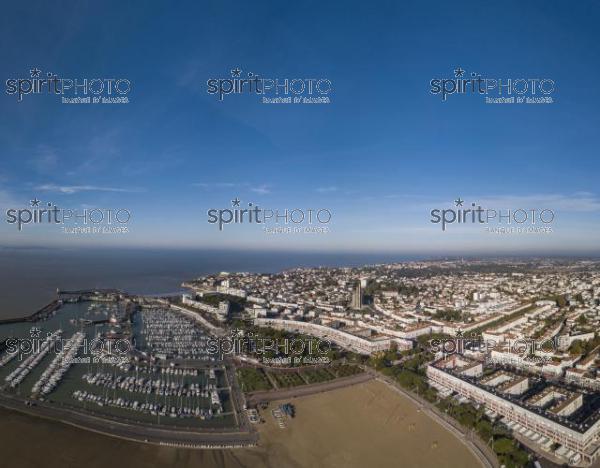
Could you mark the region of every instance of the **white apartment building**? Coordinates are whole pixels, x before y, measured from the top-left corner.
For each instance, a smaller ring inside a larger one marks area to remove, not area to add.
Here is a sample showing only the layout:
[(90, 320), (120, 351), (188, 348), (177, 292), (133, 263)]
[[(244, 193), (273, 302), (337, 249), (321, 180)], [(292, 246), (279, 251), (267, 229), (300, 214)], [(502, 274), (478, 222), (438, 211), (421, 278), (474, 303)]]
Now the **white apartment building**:
[(388, 350), (394, 342), (400, 350), (412, 349), (412, 342), (398, 338), (394, 338), (382, 335), (377, 335), (371, 338), (359, 336), (337, 329), (314, 323), (291, 320), (260, 318), (256, 318), (253, 323), (258, 326), (269, 327), (296, 333), (302, 333), (316, 337), (324, 340), (328, 340), (345, 349), (361, 354), (369, 355), (373, 353)]
[(218, 320), (222, 321), (226, 320), (227, 316), (229, 312), (229, 301), (221, 301), (218, 307), (213, 306), (193, 299), (187, 294), (182, 294), (182, 303), (195, 308), (215, 315)]
[[(437, 366), (440, 360), (428, 366), (427, 375), (434, 386), (439, 386), (483, 405), (488, 409), (504, 417), (506, 421), (511, 421), (537, 434), (563, 446), (567, 450), (575, 454), (570, 459), (575, 460), (581, 460), (575, 463), (586, 466), (591, 464), (600, 457), (600, 418), (585, 430), (577, 430), (572, 426), (560, 424), (546, 417), (541, 413), (535, 412), (506, 399), (473, 383), (467, 381)], [(573, 403), (569, 401), (568, 405), (576, 405), (580, 403), (579, 399), (575, 399)]]

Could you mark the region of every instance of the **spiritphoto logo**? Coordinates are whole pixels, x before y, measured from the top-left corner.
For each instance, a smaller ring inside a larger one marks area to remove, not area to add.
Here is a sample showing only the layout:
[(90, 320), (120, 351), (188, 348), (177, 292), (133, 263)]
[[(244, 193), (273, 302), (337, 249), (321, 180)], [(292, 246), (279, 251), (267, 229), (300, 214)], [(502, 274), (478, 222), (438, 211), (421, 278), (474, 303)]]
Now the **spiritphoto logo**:
[[(79, 357), (86, 357), (97, 358), (101, 356), (111, 356), (119, 358), (128, 356), (132, 349), (131, 343), (125, 339), (114, 339), (94, 338), (90, 340), (83, 335), (76, 334), (74, 338), (64, 339), (61, 331), (47, 332), (45, 336), (41, 329), (37, 327), (32, 327), (29, 332), (30, 336), (26, 338), (7, 338), (4, 343), (7, 356), (16, 358), (19, 362), (29, 357), (38, 356), (42, 353), (59, 355), (70, 349), (76, 349)], [(71, 363), (75, 363), (79, 361), (72, 360)], [(73, 345), (75, 341), (76, 346)]]
[(501, 350), (506, 353), (519, 357), (520, 359), (534, 361), (542, 361), (550, 359), (549, 356), (556, 352), (558, 348), (555, 339), (551, 338), (540, 340), (522, 338), (513, 340), (509, 339), (500, 342), (492, 339), (484, 339), (480, 337), (470, 337), (464, 336), (462, 332), (458, 331), (455, 338), (435, 339), (430, 340), (430, 350), (435, 354), (440, 353), (445, 357), (455, 354), (464, 354), (466, 351), (484, 353), (490, 361), (490, 352), (494, 350)]
[(485, 102), (491, 104), (538, 104), (553, 103), (552, 95), (555, 90), (555, 83), (553, 79), (539, 77), (529, 78), (522, 77), (514, 78), (493, 78), (483, 77), (479, 73), (471, 72), (468, 76), (460, 66), (453, 71), (453, 78), (437, 78), (430, 80), (430, 94), (441, 95), (442, 101), (446, 101), (449, 95), (461, 95), (472, 94), (485, 96)]
[(261, 224), (266, 234), (289, 233), (329, 233), (329, 224), (332, 218), (331, 210), (324, 208), (265, 209), (251, 202), (247, 202), (247, 207), (242, 207), (241, 199), (237, 197), (231, 201), (231, 208), (220, 209), (212, 208), (207, 211), (208, 223), (218, 225), (219, 231), (223, 231), (225, 225), (234, 224)]
[(99, 77), (87, 78), (63, 78), (52, 72), (43, 73), (39, 68), (35, 67), (30, 70), (28, 78), (10, 78), (5, 81), (6, 88), (5, 92), (9, 95), (17, 95), (17, 102), (22, 102), (25, 95), (60, 95), (62, 104), (125, 104), (129, 102), (128, 94), (131, 90), (131, 82), (125, 78), (103, 78)]
[(225, 96), (246, 94), (253, 95), (258, 95), (262, 97), (261, 102), (267, 104), (330, 104), (330, 99), (329, 95), (333, 89), (331, 81), (325, 78), (309, 78), (305, 77), (285, 78), (266, 78), (252, 72), (244, 72), (238, 66), (230, 71), (230, 76), (226, 78), (211, 78), (207, 80), (207, 94), (218, 95), (219, 101), (223, 101)]
[(255, 354), (259, 355), (271, 353), (284, 355), (297, 356), (305, 354), (322, 356), (327, 354), (331, 349), (331, 341), (317, 338), (306, 338), (302, 337), (290, 338), (282, 338), (274, 339), (249, 333), (243, 336), (232, 335), (231, 337), (217, 338), (210, 338), (207, 342), (207, 353), (214, 355), (236, 355)]
[(116, 209), (98, 208), (68, 209), (60, 208), (52, 202), (43, 202), (36, 197), (29, 202), (29, 206), (25, 208), (9, 208), (5, 213), (7, 223), (16, 226), (19, 231), (23, 231), (25, 226), (34, 225), (55, 225), (61, 228), (64, 234), (124, 234), (129, 232), (127, 225), (131, 219), (131, 214), (129, 210), (121, 208)]
[(498, 209), (485, 208), (474, 202), (468, 206), (460, 197), (454, 200), (454, 208), (438, 209), (430, 210), (430, 223), (441, 225), (442, 231), (446, 231), (449, 225), (456, 224), (476, 224), (485, 225), (485, 230), (490, 233), (504, 234), (509, 233), (516, 233), (520, 234), (531, 233), (545, 234), (553, 232), (551, 225), (556, 217), (553, 210), (539, 207)]

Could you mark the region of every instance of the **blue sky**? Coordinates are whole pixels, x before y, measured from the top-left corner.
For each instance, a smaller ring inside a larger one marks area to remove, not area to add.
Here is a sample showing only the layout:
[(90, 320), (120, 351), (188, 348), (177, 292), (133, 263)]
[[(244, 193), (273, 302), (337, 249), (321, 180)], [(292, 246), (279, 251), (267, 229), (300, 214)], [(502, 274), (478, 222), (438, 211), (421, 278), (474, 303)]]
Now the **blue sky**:
[[(70, 236), (48, 227), (32, 226), (20, 233), (2, 220), (0, 245), (78, 245), (376, 251), (423, 253), (599, 253), (600, 206), (598, 145), (600, 48), (597, 31), (600, 7), (593, 2), (504, 2), (491, 9), (480, 2), (343, 2), (248, 3), (216, 2), (181, 2), (175, 10), (168, 2), (66, 2), (56, 5), (45, 2), (5, 5), (0, 22), (0, 68), (2, 79), (28, 77), (31, 67), (69, 77), (125, 77), (132, 82), (129, 105), (67, 105), (52, 95), (25, 96), (22, 102), (4, 92), (0, 99), (0, 208), (23, 207), (34, 197), (71, 209), (98, 207), (125, 208), (133, 212), (129, 235)], [(499, 208), (538, 207), (556, 211), (552, 235), (491, 235), (474, 225), (443, 232), (429, 221), (431, 208), (449, 208), (457, 197)], [(333, 85), (330, 104), (298, 105), (262, 104), (256, 95), (227, 96), (223, 102), (206, 92), (208, 78), (227, 78), (234, 67), (269, 77), (326, 77)], [(329, 234), (320, 235), (267, 235), (255, 226), (235, 226), (222, 232), (206, 222), (208, 208), (229, 208), (232, 197), (273, 209), (326, 207), (334, 213)], [(545, 77), (556, 82), (553, 104), (487, 105), (479, 95), (450, 96), (446, 102), (428, 92), (431, 78), (451, 78), (456, 67), (494, 78)]]

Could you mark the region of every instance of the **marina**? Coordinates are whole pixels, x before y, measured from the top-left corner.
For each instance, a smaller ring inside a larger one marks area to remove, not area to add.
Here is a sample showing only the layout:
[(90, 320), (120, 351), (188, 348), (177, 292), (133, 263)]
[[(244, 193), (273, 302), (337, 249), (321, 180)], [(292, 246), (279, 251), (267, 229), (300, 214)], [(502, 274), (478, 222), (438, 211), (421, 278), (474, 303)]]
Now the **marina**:
[(56, 356), (48, 367), (42, 374), (37, 382), (32, 386), (32, 396), (45, 395), (51, 392), (58, 384), (71, 365), (71, 360), (74, 358), (82, 344), (85, 334), (81, 332), (76, 332), (69, 340), (64, 347)]
[(46, 338), (41, 344), (38, 350), (31, 354), (21, 362), (18, 365), (12, 372), (5, 377), (5, 382), (12, 388), (13, 388), (20, 384), (27, 376), (42, 360), (50, 351), (53, 344), (59, 340), (63, 330), (57, 330)]
[[(0, 336), (5, 336), (8, 344), (0, 353), (0, 398), (13, 400), (17, 398), (29, 408), (53, 408), (67, 414), (88, 415), (140, 426), (141, 431), (150, 426), (198, 431), (236, 430), (238, 422), (231, 394), (233, 390), (227, 376), (226, 365), (207, 353), (206, 344), (210, 337), (196, 322), (165, 306), (115, 293), (72, 292), (56, 301), (61, 306), (41, 316), (39, 321), (0, 323)], [(165, 436), (162, 442), (167, 443), (171, 437)]]
[(160, 404), (141, 402), (137, 400), (130, 400), (122, 397), (116, 398), (109, 397), (77, 390), (73, 394), (73, 398), (81, 402), (91, 402), (101, 407), (106, 406), (110, 406), (118, 408), (125, 408), (134, 411), (153, 415), (154, 416), (167, 416), (173, 418), (189, 418), (196, 417), (202, 420), (212, 418), (213, 412), (210, 408), (207, 410), (199, 407), (187, 406), (171, 406)]
[(139, 338), (139, 345), (145, 355), (152, 355), (158, 359), (188, 359), (208, 361), (216, 361), (215, 357), (208, 354), (207, 349), (207, 343), (209, 339), (209, 335), (203, 332), (194, 321), (178, 313), (160, 308), (144, 308), (136, 319), (136, 338)]

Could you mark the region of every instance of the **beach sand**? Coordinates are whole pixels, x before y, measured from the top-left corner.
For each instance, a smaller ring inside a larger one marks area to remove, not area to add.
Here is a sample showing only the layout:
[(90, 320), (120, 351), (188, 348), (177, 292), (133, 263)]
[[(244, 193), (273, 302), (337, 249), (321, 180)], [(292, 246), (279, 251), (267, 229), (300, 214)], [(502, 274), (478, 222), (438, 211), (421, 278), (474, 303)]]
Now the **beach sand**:
[(458, 466), (466, 468), (481, 466), (475, 456), (453, 435), (417, 408), (413, 402), (376, 380), (360, 385), (290, 401), (296, 406), (296, 418), (286, 420), (285, 430), (280, 428), (271, 414), (271, 409), (278, 405), (274, 402), (261, 415), (267, 422), (261, 426), (261, 447), (247, 452), (259, 452), (262, 456), (261, 460), (266, 466), (313, 467), (454, 467)]

